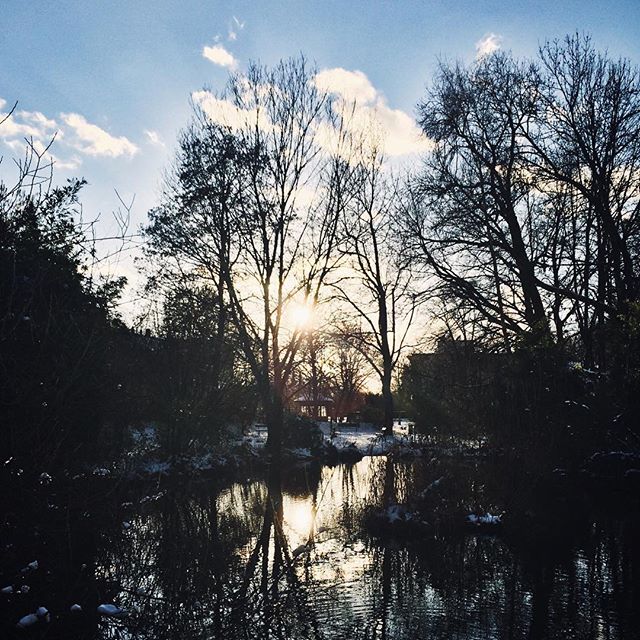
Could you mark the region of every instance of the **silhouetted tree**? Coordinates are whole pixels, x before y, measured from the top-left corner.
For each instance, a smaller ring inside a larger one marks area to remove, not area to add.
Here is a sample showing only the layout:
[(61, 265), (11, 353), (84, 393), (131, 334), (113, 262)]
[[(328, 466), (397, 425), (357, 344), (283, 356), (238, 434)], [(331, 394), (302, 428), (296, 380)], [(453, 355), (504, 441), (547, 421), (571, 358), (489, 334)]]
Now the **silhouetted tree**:
[[(405, 240), (417, 261), (435, 276), (434, 287), (446, 316), (473, 329), (474, 336), (495, 347), (511, 350), (513, 346), (531, 343), (548, 347), (553, 343), (578, 352), (590, 363), (606, 364), (607, 341), (622, 330), (617, 317), (626, 316), (637, 297), (639, 151), (640, 111), (640, 75), (627, 60), (614, 61), (595, 50), (589, 39), (578, 35), (544, 45), (536, 62), (519, 61), (503, 51), (482, 58), (469, 66), (442, 64), (425, 101), (419, 106), (422, 129), (435, 143), (421, 175), (405, 191)], [(594, 339), (598, 340), (598, 353), (594, 353)]]
[(322, 286), (335, 261), (334, 251), (348, 167), (341, 155), (346, 138), (329, 99), (314, 85), (313, 72), (303, 58), (281, 62), (271, 69), (252, 64), (246, 73), (232, 76), (224, 93), (217, 97), (205, 91), (198, 94), (194, 125), (182, 139), (178, 160), (177, 185), (162, 208), (152, 212), (147, 234), (158, 255), (171, 257), (216, 287), (232, 322), (258, 389), (269, 427), (268, 448), (276, 454), (283, 439), (283, 414), (294, 365), (305, 335), (303, 329), (287, 321), (287, 312), (294, 303), (317, 304)]
[(2, 445), (5, 456), (24, 456), (34, 465), (76, 462), (97, 452), (100, 431), (117, 387), (106, 350), (120, 325), (112, 307), (125, 283), (124, 277), (114, 280), (94, 279), (89, 269), (96, 250), (81, 220), (79, 194), (84, 184), (84, 180), (72, 180), (54, 187), (51, 162), (47, 158), (47, 150), (39, 151), (28, 141), (25, 156), (18, 164), (18, 178), (12, 186), (0, 182), (0, 403), (3, 419)]
[(343, 217), (343, 238), (340, 248), (346, 259), (339, 276), (332, 283), (338, 298), (347, 310), (348, 322), (343, 325), (342, 337), (360, 352), (380, 380), (384, 402), (384, 424), (388, 427), (392, 426), (394, 411), (392, 389), (393, 374), (400, 359), (407, 348), (413, 321), (421, 299), (413, 287), (411, 259), (397, 240), (394, 219), (398, 212), (398, 186), (385, 165), (384, 155), (376, 145), (364, 142), (361, 160), (356, 165), (356, 189)]

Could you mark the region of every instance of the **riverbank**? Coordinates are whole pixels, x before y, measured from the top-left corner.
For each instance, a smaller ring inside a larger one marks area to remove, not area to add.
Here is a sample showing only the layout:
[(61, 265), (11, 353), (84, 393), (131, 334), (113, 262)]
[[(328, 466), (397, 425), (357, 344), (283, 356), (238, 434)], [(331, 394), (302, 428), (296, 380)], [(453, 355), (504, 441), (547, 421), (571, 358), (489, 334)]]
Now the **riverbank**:
[[(248, 471), (267, 468), (272, 459), (266, 447), (267, 431), (261, 427), (247, 429), (243, 435), (228, 438), (214, 449), (193, 445), (189, 451), (173, 456), (163, 455), (156, 427), (152, 424), (131, 429), (131, 447), (118, 461), (95, 466), (84, 471), (84, 475), (110, 477), (124, 481), (133, 481), (148, 478), (165, 478), (177, 476), (210, 477), (222, 474), (231, 476)], [(285, 446), (280, 454), (279, 463), (289, 466), (307, 463), (330, 465), (357, 462), (366, 456), (385, 456), (390, 454), (407, 459), (419, 457), (433, 451), (434, 445), (425, 438), (408, 434), (405, 424), (396, 424), (391, 434), (386, 435), (372, 426), (342, 428), (323, 423), (314, 433), (313, 444), (309, 446)], [(439, 447), (441, 455), (478, 455), (479, 449), (476, 443), (458, 443), (454, 446)]]

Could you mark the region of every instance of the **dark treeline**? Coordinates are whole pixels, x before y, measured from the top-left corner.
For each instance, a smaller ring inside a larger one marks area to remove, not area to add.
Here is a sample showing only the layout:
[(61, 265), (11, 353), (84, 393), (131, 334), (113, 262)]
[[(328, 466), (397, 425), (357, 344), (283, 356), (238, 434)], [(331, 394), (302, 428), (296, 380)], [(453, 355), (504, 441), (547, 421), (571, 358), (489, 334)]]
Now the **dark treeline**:
[(2, 414), (2, 445), (7, 456), (20, 456), (28, 461), (51, 462), (60, 458), (71, 459), (79, 453), (91, 456), (100, 436), (100, 428), (117, 402), (110, 373), (109, 346), (123, 329), (113, 314), (111, 305), (124, 284), (122, 280), (97, 282), (88, 270), (88, 258), (91, 251), (82, 223), (78, 221), (78, 199), (83, 181), (72, 181), (52, 189), (44, 156), (30, 146), (22, 163), (17, 184), (11, 187), (0, 185), (0, 352), (0, 403)]
[(538, 342), (547, 340), (576, 350), (587, 366), (616, 364), (626, 374), (626, 363), (615, 342), (627, 336), (638, 310), (638, 182), (640, 109), (638, 71), (627, 60), (616, 61), (595, 50), (587, 38), (576, 37), (543, 46), (537, 61), (517, 61), (505, 54), (493, 54), (470, 68), (442, 67), (426, 100), (420, 106), (420, 121), (425, 133), (437, 143), (425, 171), (414, 187), (408, 237), (415, 242), (416, 253), (435, 271), (443, 297), (459, 313), (454, 321), (459, 331), (472, 332), (484, 341), (510, 351), (519, 341)]
[[(617, 444), (632, 444), (640, 367), (639, 332), (640, 76), (634, 64), (598, 51), (587, 37), (576, 36), (543, 45), (535, 60), (522, 60), (498, 51), (467, 65), (442, 63), (418, 108), (418, 121), (432, 148), (404, 176), (392, 167), (374, 125), (364, 126), (358, 105), (321, 89), (305, 58), (284, 61), (269, 69), (256, 65), (232, 76), (221, 94), (204, 91), (193, 94), (193, 118), (180, 135), (161, 199), (143, 230), (147, 310), (134, 332), (114, 311), (125, 281), (97, 278), (95, 245), (78, 215), (82, 180), (55, 187), (44, 173), (44, 156), (31, 148), (15, 185), (0, 187), (1, 332), (0, 397), (6, 454), (45, 460), (79, 460), (125, 444), (126, 426), (140, 419), (158, 420), (167, 452), (182, 452), (195, 442), (218, 445), (228, 424), (244, 426), (258, 415), (269, 425), (269, 449), (276, 455), (287, 438), (287, 414), (295, 398), (330, 396), (345, 415), (362, 405), (367, 381), (377, 379), (383, 392), (373, 418), (388, 426), (400, 408), (409, 411), (425, 429), (471, 433), (481, 439), (498, 433), (516, 442), (521, 433), (547, 441), (549, 430), (589, 423), (601, 440), (614, 436)], [(417, 339), (428, 322), (440, 342), (434, 359), (421, 355)]]
[[(480, 413), (487, 408), (487, 395), (494, 421), (518, 421), (524, 408), (541, 430), (555, 409), (563, 428), (577, 420), (562, 407), (581, 398), (602, 433), (619, 412), (618, 436), (628, 437), (625, 426), (633, 426), (638, 385), (638, 252), (640, 133), (640, 76), (628, 60), (615, 60), (595, 49), (588, 38), (576, 36), (543, 45), (536, 60), (518, 60), (504, 53), (493, 54), (470, 67), (443, 65), (419, 110), (420, 124), (436, 145), (409, 191), (405, 236), (417, 261), (433, 274), (446, 338), (458, 338), (458, 368), (466, 369), (466, 391), (455, 390), (455, 374), (448, 391), (463, 403), (471, 401)], [(472, 342), (487, 351), (516, 356), (463, 356)], [(571, 375), (565, 372), (569, 361), (577, 362)], [(421, 367), (412, 362), (414, 380)], [(477, 390), (489, 381), (492, 389)]]

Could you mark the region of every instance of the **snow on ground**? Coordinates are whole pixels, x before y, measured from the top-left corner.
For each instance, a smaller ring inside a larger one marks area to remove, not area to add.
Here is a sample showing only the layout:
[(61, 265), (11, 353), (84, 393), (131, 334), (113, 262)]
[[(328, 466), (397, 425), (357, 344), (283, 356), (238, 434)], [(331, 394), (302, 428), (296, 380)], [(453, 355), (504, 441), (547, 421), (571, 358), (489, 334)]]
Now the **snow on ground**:
[(489, 513), (482, 515), (472, 513), (466, 516), (466, 521), (471, 524), (482, 525), (498, 525), (502, 523), (501, 515), (493, 515)]
[[(172, 461), (158, 457), (158, 443), (156, 429), (153, 425), (132, 429), (133, 449), (127, 453), (123, 469), (114, 470), (98, 466), (88, 471), (93, 476), (99, 478), (115, 477), (120, 473), (133, 477), (144, 476), (166, 476), (176, 472), (190, 471), (204, 473), (227, 468), (237, 468), (250, 460), (260, 458), (266, 444), (268, 432), (265, 424), (255, 424), (240, 436), (230, 441), (223, 452), (204, 451), (182, 456)], [(411, 423), (404, 421), (394, 424), (393, 433), (385, 437), (373, 424), (337, 423), (320, 422), (319, 426), (325, 447), (322, 453), (301, 447), (288, 450), (287, 454), (293, 459), (302, 462), (320, 458), (324, 455), (343, 462), (356, 461), (364, 456), (377, 456), (386, 455), (393, 451), (401, 456), (408, 455), (420, 455), (419, 437), (410, 435)], [(48, 483), (53, 480), (44, 472), (40, 477), (40, 483)], [(73, 479), (82, 479), (84, 475), (77, 475)]]
[[(362, 455), (371, 455), (376, 456), (388, 454), (393, 448), (409, 447), (413, 441), (412, 436), (408, 435), (409, 430), (407, 421), (398, 424), (394, 424), (393, 435), (383, 436), (380, 429), (370, 424), (361, 424), (356, 426), (337, 423), (320, 422), (319, 426), (325, 441), (331, 444), (339, 450), (355, 447)], [(243, 439), (243, 443), (255, 449), (260, 449), (264, 447), (267, 439), (267, 429), (261, 425), (250, 428)], [(300, 459), (311, 458), (311, 452), (307, 449), (300, 448), (293, 450), (294, 456)]]
[(113, 604), (102, 604), (97, 607), (97, 612), (103, 616), (108, 617), (112, 617), (117, 618), (125, 616), (127, 612)]
[(402, 522), (410, 521), (414, 518), (414, 514), (408, 511), (404, 505), (393, 504), (387, 507), (385, 515), (389, 523)]

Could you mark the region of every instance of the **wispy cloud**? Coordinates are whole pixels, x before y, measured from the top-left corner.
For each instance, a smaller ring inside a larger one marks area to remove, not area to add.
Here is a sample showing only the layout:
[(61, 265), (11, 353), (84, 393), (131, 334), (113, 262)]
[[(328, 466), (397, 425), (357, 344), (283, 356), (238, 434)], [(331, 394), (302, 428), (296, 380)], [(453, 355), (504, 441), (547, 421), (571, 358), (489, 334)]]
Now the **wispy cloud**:
[(233, 55), (228, 51), (226, 50), (224, 46), (220, 44), (217, 44), (213, 46), (204, 46), (202, 53), (203, 57), (209, 60), (219, 66), (232, 69), (237, 66), (237, 62)]
[(76, 169), (80, 162), (76, 157), (68, 161), (61, 160), (52, 154), (48, 148), (54, 136), (60, 139), (63, 135), (57, 122), (38, 111), (15, 110), (10, 115), (2, 111), (7, 104), (6, 100), (0, 98), (0, 140), (15, 153), (19, 153), (25, 149), (25, 144), (30, 145), (42, 158), (46, 162), (50, 162), (60, 169)]
[[(138, 147), (124, 136), (114, 136), (98, 126), (87, 121), (85, 117), (76, 113), (61, 113), (58, 118), (52, 118), (39, 111), (15, 110), (10, 116), (2, 110), (7, 106), (6, 100), (0, 98), (0, 140), (15, 152), (25, 148), (25, 138), (38, 153), (44, 152), (55, 138), (55, 157), (52, 146), (45, 154), (60, 169), (75, 170), (82, 162), (80, 154), (115, 158), (122, 156), (133, 156), (139, 151)], [(56, 155), (62, 153), (62, 158)]]
[(164, 148), (166, 146), (160, 135), (157, 131), (151, 130), (144, 130), (144, 133), (150, 143), (154, 145), (159, 146)]
[(62, 134), (59, 130), (59, 124), (54, 120), (47, 117), (39, 111), (14, 111), (10, 116), (6, 113), (2, 112), (3, 107), (7, 104), (5, 100), (0, 99), (0, 121), (2, 121), (2, 125), (0, 125), (0, 138), (6, 139), (18, 137), (23, 138), (45, 139), (50, 138), (57, 133), (59, 138)]
[(238, 32), (244, 29), (245, 23), (246, 22), (242, 21), (235, 16), (233, 16), (231, 21), (228, 27), (228, 41), (235, 41), (238, 36)]
[(87, 121), (84, 116), (76, 113), (62, 113), (61, 117), (63, 121), (70, 129), (73, 137), (68, 143), (81, 152), (93, 156), (104, 156), (108, 157), (133, 156), (139, 151), (138, 147), (124, 136), (115, 137), (98, 126)]
[(476, 47), (476, 60), (491, 54), (501, 48), (502, 36), (494, 33), (489, 33), (476, 42), (475, 49)]
[(7, 101), (0, 99), (0, 136), (0, 140), (15, 153), (22, 153), (27, 145), (31, 146), (35, 152), (39, 154), (44, 161), (52, 163), (57, 169), (73, 171), (79, 167), (82, 161), (78, 156), (74, 155), (67, 159), (62, 159), (51, 152), (51, 143), (54, 138), (59, 141), (63, 138), (64, 134), (58, 123), (54, 120), (37, 111), (16, 111), (8, 117), (6, 113), (1, 112)]

